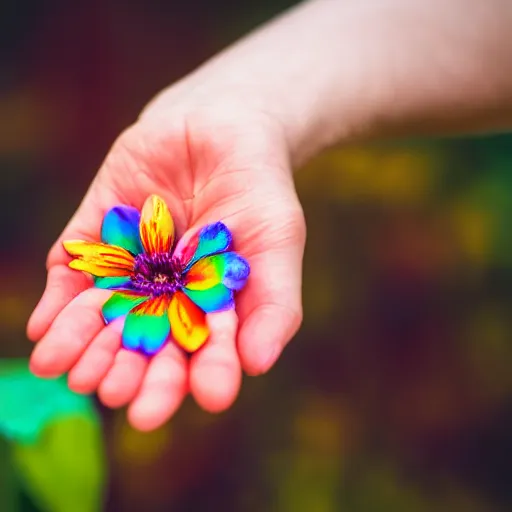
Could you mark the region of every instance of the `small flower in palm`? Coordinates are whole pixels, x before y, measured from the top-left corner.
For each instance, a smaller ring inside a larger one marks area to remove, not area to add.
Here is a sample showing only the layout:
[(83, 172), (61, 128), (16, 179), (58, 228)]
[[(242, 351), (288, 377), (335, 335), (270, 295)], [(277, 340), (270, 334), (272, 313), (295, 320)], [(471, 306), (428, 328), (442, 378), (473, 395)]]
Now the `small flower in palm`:
[(187, 242), (181, 240), (174, 249), (174, 224), (168, 207), (160, 197), (153, 195), (146, 200), (141, 212), (131, 206), (117, 206), (108, 211), (104, 218), (101, 231), (102, 243), (70, 240), (63, 242), (64, 248), (74, 259), (68, 264), (71, 268), (92, 274), (96, 287), (115, 290), (102, 307), (102, 314), (106, 324), (125, 316), (122, 338), (124, 348), (153, 355), (163, 347), (172, 333), (172, 339), (187, 352), (195, 352), (207, 341), (209, 334), (206, 318), (207, 313), (234, 308), (234, 293), (244, 287), (250, 271), (248, 261), (231, 250), (232, 234), (222, 222), (206, 225)]

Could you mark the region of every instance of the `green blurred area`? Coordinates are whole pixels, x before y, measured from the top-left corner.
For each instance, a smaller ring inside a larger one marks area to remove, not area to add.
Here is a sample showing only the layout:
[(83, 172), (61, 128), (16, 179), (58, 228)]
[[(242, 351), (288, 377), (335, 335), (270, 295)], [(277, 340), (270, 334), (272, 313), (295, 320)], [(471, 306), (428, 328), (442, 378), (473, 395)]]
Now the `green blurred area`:
[[(230, 412), (210, 417), (189, 400), (170, 425), (150, 434), (137, 433), (126, 424), (123, 412), (102, 410), (104, 449), (90, 426), (82, 434), (98, 452), (87, 481), (105, 498), (104, 510), (139, 511), (187, 510), (267, 512), (483, 512), (512, 510), (512, 238), (509, 222), (512, 212), (512, 135), (476, 138), (409, 141), (336, 148), (318, 157), (297, 174), (297, 187), (306, 212), (308, 236), (304, 275), (304, 325), (273, 371), (265, 377), (245, 380), (241, 396)], [(247, 4), (224, 1), (160, 2), (35, 2), (7, 0), (0, 20), (2, 43), (0, 78), (0, 178), (2, 293), (0, 297), (1, 358), (26, 357), (32, 349), (24, 334), (26, 320), (44, 287), (46, 252), (79, 202), (112, 141), (158, 89), (175, 80), (248, 29), (287, 6), (287, 1)], [(61, 466), (78, 465), (68, 478), (80, 480), (83, 458), (49, 459), (43, 483), (47, 495), (34, 499), (33, 473), (25, 468), (26, 454), (5, 440), (0, 443), (0, 510), (57, 510)], [(50, 453), (66, 453), (76, 440), (53, 425), (58, 432)], [(77, 504), (91, 497), (91, 490), (71, 482)]]

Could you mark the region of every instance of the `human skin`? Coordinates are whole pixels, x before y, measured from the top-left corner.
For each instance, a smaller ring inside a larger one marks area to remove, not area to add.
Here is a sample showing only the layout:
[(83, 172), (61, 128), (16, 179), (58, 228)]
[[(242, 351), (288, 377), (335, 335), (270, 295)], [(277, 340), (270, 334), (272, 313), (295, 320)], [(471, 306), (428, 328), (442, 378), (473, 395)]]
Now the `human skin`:
[[(157, 428), (173, 415), (189, 391), (207, 411), (218, 412), (231, 406), (240, 388), (242, 369), (252, 376), (268, 371), (301, 324), (301, 273), (306, 231), (302, 210), (294, 189), (292, 170), (332, 143), (402, 135), (443, 134), (504, 129), (512, 121), (512, 39), (507, 35), (512, 22), (512, 2), (506, 0), (318, 0), (307, 2), (248, 36), (157, 96), (112, 147), (78, 209), (49, 253), (47, 287), (28, 324), (28, 336), (37, 343), (31, 358), (31, 371), (42, 377), (54, 377), (69, 372), (69, 387), (80, 393), (98, 392), (100, 399), (110, 407), (129, 405), (128, 416), (133, 426), (144, 431)], [(99, 309), (111, 292), (92, 288), (90, 278), (67, 267), (69, 259), (61, 245), (63, 239), (98, 240), (103, 214), (115, 204), (130, 204), (140, 209), (147, 195), (159, 193), (169, 205), (179, 234), (187, 235), (196, 228), (221, 219), (233, 231), (236, 248), (251, 263), (251, 275), (246, 287), (237, 297), (237, 310), (207, 315), (212, 335), (207, 345), (189, 359), (172, 343), (151, 359), (120, 348), (121, 320), (105, 327)]]

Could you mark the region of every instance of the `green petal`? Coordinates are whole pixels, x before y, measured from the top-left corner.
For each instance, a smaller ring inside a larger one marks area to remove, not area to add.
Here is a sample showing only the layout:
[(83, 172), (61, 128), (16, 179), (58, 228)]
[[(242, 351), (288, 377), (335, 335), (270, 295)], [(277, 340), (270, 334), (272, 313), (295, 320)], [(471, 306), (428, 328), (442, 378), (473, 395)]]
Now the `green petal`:
[(118, 318), (127, 315), (132, 309), (141, 304), (149, 298), (131, 291), (120, 291), (114, 293), (105, 303), (102, 308), (102, 314), (104, 319), (107, 324)]
[(169, 336), (170, 326), (168, 315), (169, 300), (164, 297), (159, 297), (147, 301), (133, 311), (127, 316), (123, 331), (122, 338), (124, 347), (130, 350), (140, 350), (148, 355), (153, 355), (161, 349)]
[(131, 278), (128, 276), (124, 276), (122, 277), (94, 277), (95, 287), (102, 289), (120, 289), (131, 290)]
[(230, 309), (234, 307), (233, 291), (229, 289), (223, 284), (219, 284), (217, 285), (205, 290), (191, 290), (183, 287), (183, 292), (199, 307), (205, 312), (208, 313)]

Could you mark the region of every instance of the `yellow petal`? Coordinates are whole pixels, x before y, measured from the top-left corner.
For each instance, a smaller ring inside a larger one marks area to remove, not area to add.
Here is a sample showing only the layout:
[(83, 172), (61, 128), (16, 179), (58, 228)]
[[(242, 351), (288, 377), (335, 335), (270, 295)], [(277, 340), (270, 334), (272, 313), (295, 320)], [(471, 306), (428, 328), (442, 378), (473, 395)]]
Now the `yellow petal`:
[(173, 297), (169, 309), (169, 319), (171, 326), (172, 335), (177, 344), (190, 353), (199, 349), (206, 341), (209, 335), (209, 330), (206, 321), (206, 314), (198, 307), (182, 292), (176, 292)]
[(70, 268), (81, 271), (86, 272), (97, 277), (116, 277), (129, 276), (131, 273), (131, 271), (121, 269), (113, 267), (103, 266), (77, 259), (70, 261), (69, 266)]
[(126, 250), (120, 247), (99, 243), (76, 240), (63, 241), (64, 249), (72, 256), (76, 258), (69, 263), (70, 268), (83, 271), (99, 277), (104, 277), (127, 276), (132, 273), (134, 265), (134, 257)]
[(148, 254), (170, 252), (174, 239), (174, 225), (172, 217), (168, 208), (163, 199), (156, 195), (151, 195), (145, 202), (141, 212), (140, 229), (140, 236), (144, 249)]

